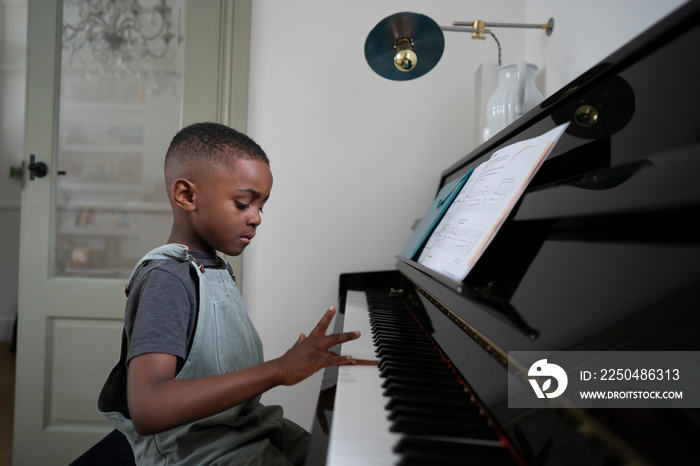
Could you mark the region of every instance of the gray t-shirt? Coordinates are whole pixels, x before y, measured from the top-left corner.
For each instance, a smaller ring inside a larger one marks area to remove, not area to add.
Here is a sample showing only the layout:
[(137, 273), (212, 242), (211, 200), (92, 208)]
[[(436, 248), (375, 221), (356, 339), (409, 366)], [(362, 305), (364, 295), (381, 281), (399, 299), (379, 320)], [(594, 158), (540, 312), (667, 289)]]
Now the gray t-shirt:
[[(134, 357), (146, 353), (163, 353), (175, 355), (178, 359), (178, 373), (187, 358), (196, 327), (198, 310), (198, 278), (190, 263), (172, 259), (158, 259), (147, 262), (137, 274), (127, 300), (124, 326), (128, 344), (127, 363)], [(205, 268), (220, 268), (221, 266), (214, 252), (198, 251), (189, 251), (195, 260)]]

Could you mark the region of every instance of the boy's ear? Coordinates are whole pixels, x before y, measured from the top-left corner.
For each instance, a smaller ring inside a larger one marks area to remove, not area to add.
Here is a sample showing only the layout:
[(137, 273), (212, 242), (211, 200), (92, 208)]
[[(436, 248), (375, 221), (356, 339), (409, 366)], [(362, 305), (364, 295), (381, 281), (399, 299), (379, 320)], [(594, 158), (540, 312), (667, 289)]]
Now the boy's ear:
[(197, 188), (193, 182), (183, 178), (179, 178), (172, 183), (171, 190), (171, 197), (174, 205), (183, 210), (188, 212), (196, 210), (197, 192), (196, 194)]

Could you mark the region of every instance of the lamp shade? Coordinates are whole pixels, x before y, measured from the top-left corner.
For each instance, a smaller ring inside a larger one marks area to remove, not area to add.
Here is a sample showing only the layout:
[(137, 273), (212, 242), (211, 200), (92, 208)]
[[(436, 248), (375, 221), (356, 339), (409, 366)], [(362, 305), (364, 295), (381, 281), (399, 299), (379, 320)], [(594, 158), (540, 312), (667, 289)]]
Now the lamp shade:
[(430, 18), (421, 14), (409, 12), (400, 12), (387, 17), (378, 23), (369, 33), (365, 43), (365, 56), (369, 65), (376, 73), (385, 78), (398, 81), (415, 79), (427, 73), (437, 64), (441, 57), (444, 49), (444, 36), (439, 26)]

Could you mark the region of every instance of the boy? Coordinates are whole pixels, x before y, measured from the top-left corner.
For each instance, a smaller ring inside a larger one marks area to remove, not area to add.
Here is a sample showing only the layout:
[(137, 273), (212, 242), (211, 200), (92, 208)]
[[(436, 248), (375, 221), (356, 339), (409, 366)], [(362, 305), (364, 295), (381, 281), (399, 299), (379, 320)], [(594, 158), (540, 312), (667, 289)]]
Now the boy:
[(282, 417), (281, 407), (260, 405), (260, 395), (276, 385), (293, 385), (328, 365), (355, 364), (351, 357), (341, 357), (329, 351), (331, 347), (359, 337), (359, 332), (325, 335), (336, 308), (331, 307), (307, 338), (303, 333), (293, 347), (280, 358), (263, 362), (261, 341), (245, 311), (229, 265), (216, 255), (216, 250), (229, 255), (240, 255), (254, 237), (273, 183), (267, 156), (254, 141), (233, 129), (214, 123), (198, 123), (182, 129), (173, 139), (165, 158), (165, 177), (174, 218), (168, 243), (146, 255), (136, 266), (126, 288), (127, 300), (120, 361), (111, 373), (98, 399), (98, 408), (128, 438), (138, 464), (300, 464), (304, 458), (309, 433)]

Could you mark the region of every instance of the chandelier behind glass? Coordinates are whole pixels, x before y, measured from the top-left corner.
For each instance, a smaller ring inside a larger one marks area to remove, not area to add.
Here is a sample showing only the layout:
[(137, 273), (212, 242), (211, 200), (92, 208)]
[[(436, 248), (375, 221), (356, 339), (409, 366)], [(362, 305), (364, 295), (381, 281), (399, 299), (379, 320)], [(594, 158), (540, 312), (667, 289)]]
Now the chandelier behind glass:
[(144, 60), (153, 59), (173, 58), (171, 52), (176, 51), (182, 39), (179, 18), (176, 32), (173, 25), (172, 10), (165, 0), (148, 7), (142, 6), (138, 0), (65, 0), (63, 28), (63, 62), (73, 69), (81, 69), (88, 75), (94, 72), (104, 74), (141, 73)]

